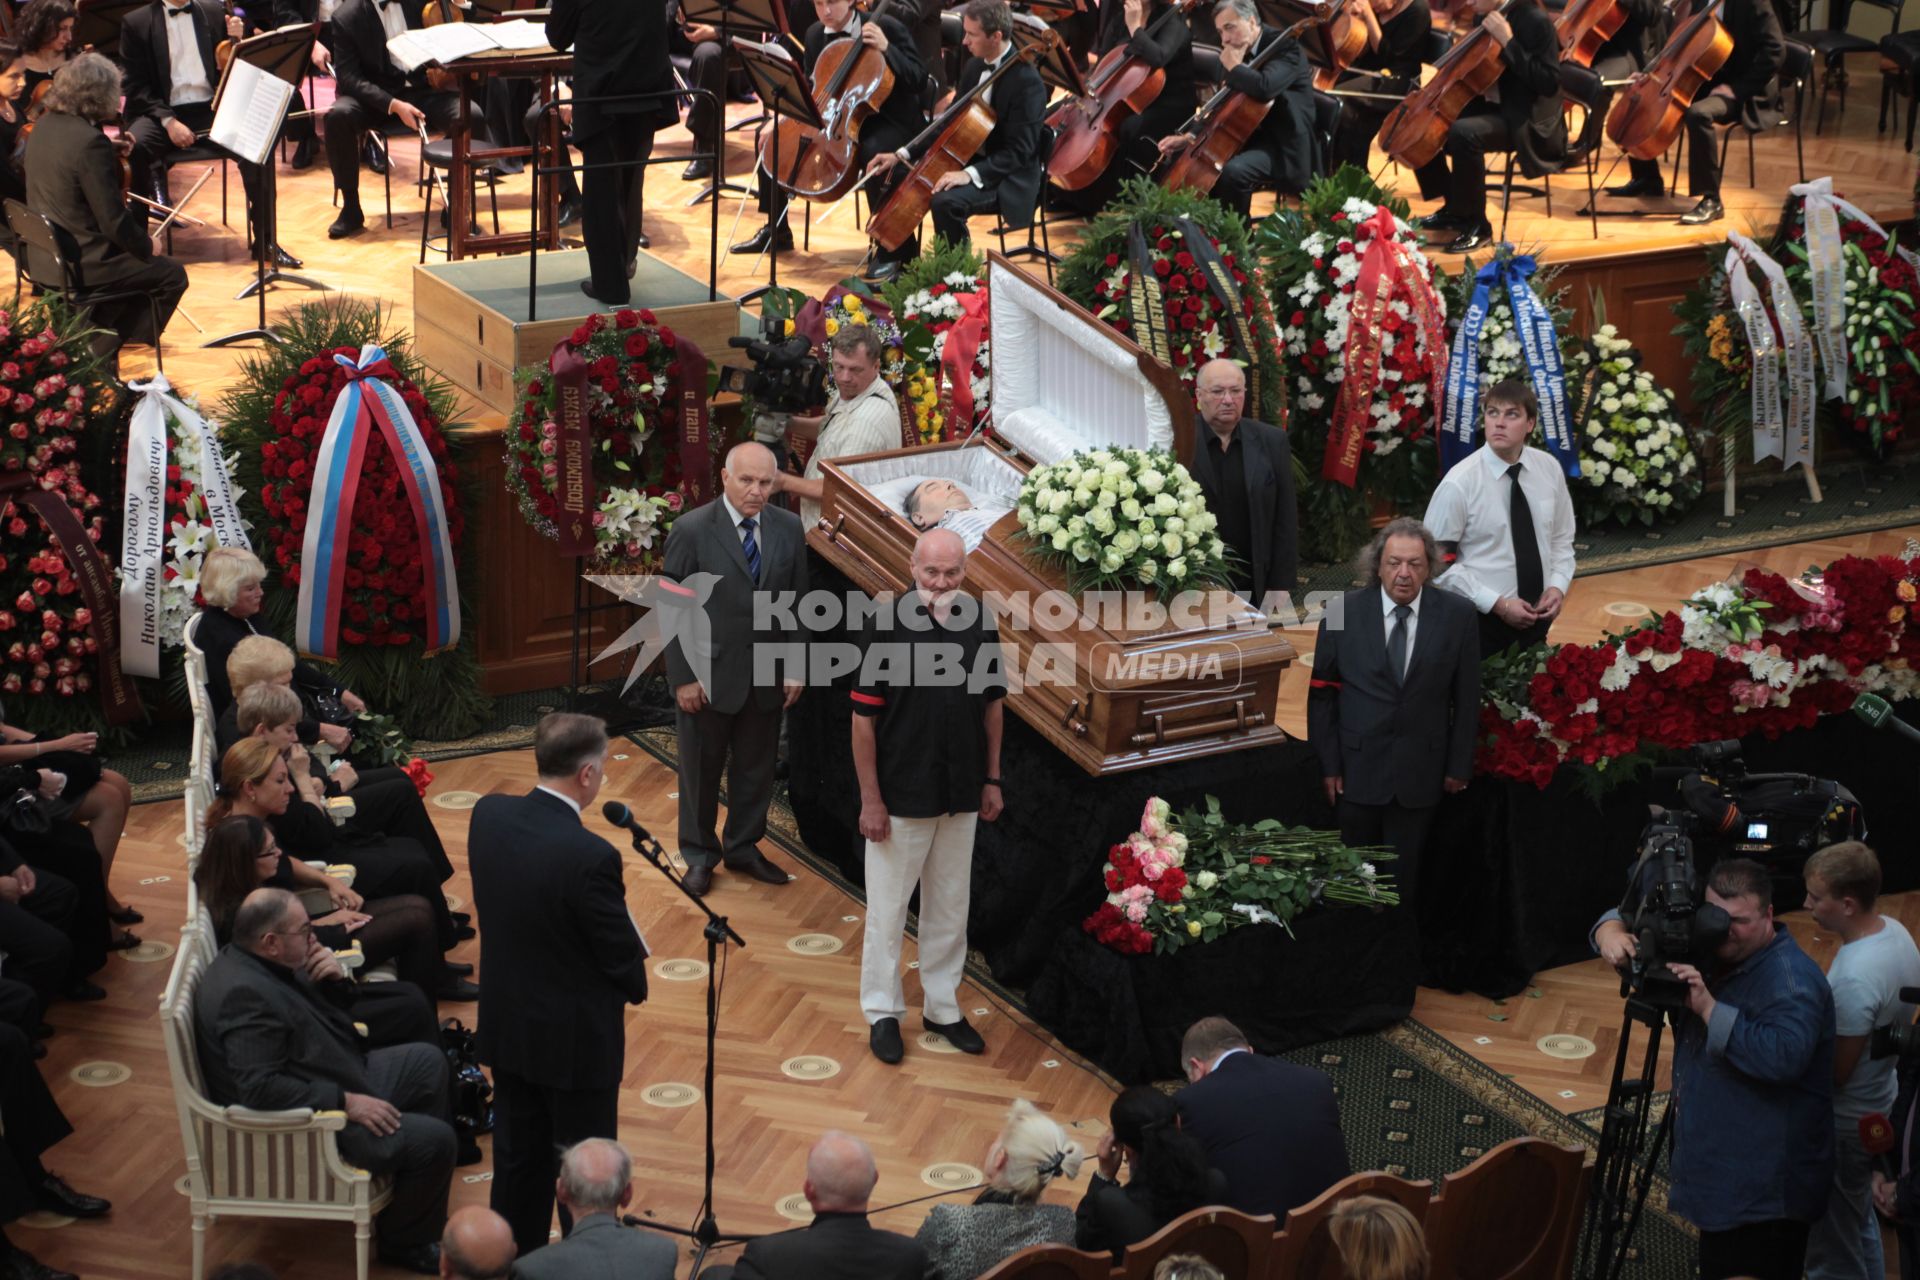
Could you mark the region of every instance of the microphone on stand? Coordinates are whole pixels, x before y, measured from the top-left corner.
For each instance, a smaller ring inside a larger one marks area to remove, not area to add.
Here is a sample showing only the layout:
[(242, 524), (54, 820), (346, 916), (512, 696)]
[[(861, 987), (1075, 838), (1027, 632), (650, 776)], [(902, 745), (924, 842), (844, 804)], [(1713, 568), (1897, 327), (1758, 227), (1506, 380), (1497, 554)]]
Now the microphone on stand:
[(1863, 693), (1857, 697), (1851, 708), (1854, 715), (1875, 730), (1890, 729), (1910, 742), (1920, 744), (1920, 730), (1895, 717), (1891, 706), (1885, 698), (1871, 693)]
[(612, 825), (627, 831), (632, 836), (635, 849), (657, 864), (664, 861), (665, 852), (644, 826), (640, 825), (626, 804), (616, 801), (607, 801), (602, 808), (602, 815)]

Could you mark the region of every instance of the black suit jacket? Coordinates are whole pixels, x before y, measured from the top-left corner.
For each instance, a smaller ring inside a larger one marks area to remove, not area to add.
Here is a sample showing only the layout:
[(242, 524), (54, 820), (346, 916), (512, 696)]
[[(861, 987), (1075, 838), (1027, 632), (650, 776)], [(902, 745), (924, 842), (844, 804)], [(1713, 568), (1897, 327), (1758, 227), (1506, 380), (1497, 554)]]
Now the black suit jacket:
[[(387, 36), (374, 0), (342, 0), (332, 18), (334, 73), (340, 93), (353, 98), (375, 116), (388, 114), (394, 97), (412, 102), (427, 91), (424, 69), (404, 76), (394, 64), (387, 48)], [(395, 0), (403, 6), (408, 30), (422, 26), (422, 0)]]
[[(761, 553), (761, 575), (757, 587), (750, 573), (740, 539), (723, 498), (717, 498), (677, 519), (670, 530), (664, 557), (663, 576), (678, 582), (714, 575), (704, 610), (711, 636), (710, 668), (705, 682), (708, 701), (721, 714), (735, 714), (752, 698), (758, 710), (771, 711), (781, 706), (785, 693), (778, 679), (761, 680), (755, 661), (760, 646), (796, 643), (805, 637), (773, 626), (756, 630), (755, 592), (793, 592), (796, 600), (808, 590), (806, 545), (798, 515), (770, 504), (760, 515), (757, 540)], [(678, 635), (666, 646), (665, 659), (669, 682), (676, 688), (697, 678)]]
[[(894, 76), (894, 87), (876, 113), (878, 117), (893, 122), (902, 132), (902, 138), (912, 138), (925, 127), (926, 117), (922, 108), (922, 91), (927, 70), (921, 59), (914, 35), (899, 21), (888, 14), (877, 20), (889, 43), (883, 58)], [(806, 31), (804, 41), (804, 64), (811, 77), (824, 50), (836, 41), (853, 38), (840, 33), (829, 33), (822, 22), (815, 21)], [(816, 93), (825, 88), (824, 84), (815, 83)]]
[[(133, 215), (122, 192), (120, 160), (112, 144), (95, 124), (76, 116), (49, 110), (36, 125), (25, 150), (27, 204), (67, 235), (66, 256), (77, 267), (83, 288), (105, 287), (137, 270), (155, 257), (144, 218)], [(28, 267), (39, 279), (56, 279), (54, 264), (30, 250)]]
[[(1253, 543), (1251, 561), (1253, 602), (1257, 605), (1269, 591), (1293, 591), (1297, 582), (1298, 516), (1295, 485), (1287, 432), (1269, 424), (1243, 416), (1234, 434), (1240, 441)], [(1219, 484), (1212, 430), (1203, 426), (1198, 430), (1190, 470), (1201, 487), (1211, 510), (1219, 510)]]
[(1288, 1211), (1314, 1198), (1351, 1172), (1332, 1082), (1322, 1071), (1240, 1051), (1223, 1059), (1207, 1077), (1174, 1095), (1182, 1113), (1182, 1125), (1206, 1150), (1210, 1163), (1227, 1177), (1229, 1206), (1252, 1215), (1270, 1214), (1282, 1221)]
[[(970, 166), (979, 174), (982, 188), (998, 191), (1001, 218), (1010, 228), (1030, 225), (1039, 198), (1050, 141), (1046, 123), (1048, 90), (1037, 69), (1022, 60), (1006, 70), (989, 91), (996, 124)], [(955, 85), (956, 98), (975, 86), (988, 69), (983, 59), (968, 58)]]
[(914, 1239), (872, 1227), (865, 1214), (822, 1213), (806, 1228), (755, 1238), (747, 1244), (733, 1273), (734, 1280), (922, 1280), (929, 1266), (925, 1250)]
[(229, 944), (217, 955), (202, 978), (194, 1004), (197, 1047), (210, 1099), (220, 1105), (241, 1105), (260, 1110), (343, 1108), (345, 1092), (373, 1093), (366, 1075), (366, 1053), (349, 1016), (323, 998), (306, 978)]
[(1150, 67), (1165, 71), (1163, 88), (1157, 100), (1179, 110), (1182, 117), (1191, 113), (1189, 105), (1196, 99), (1197, 74), (1192, 49), (1192, 32), (1184, 12), (1172, 12), (1155, 34), (1153, 29), (1167, 11), (1165, 0), (1150, 0), (1146, 22), (1138, 32), (1128, 33), (1122, 0), (1108, 0), (1102, 7), (1095, 45), (1096, 58), (1122, 46)]
[(620, 857), (608, 842), (585, 828), (570, 806), (551, 794), (537, 790), (524, 796), (489, 795), (475, 805), (470, 823), (469, 856), (484, 978), (478, 1012), (479, 1053), (483, 1063), (553, 1089), (617, 1088), (624, 1071), (624, 1006), (643, 1002), (647, 995), (646, 953), (627, 909)]
[[(1278, 29), (1263, 25), (1249, 60), (1225, 74), (1226, 86), (1272, 106), (1251, 141), (1268, 149), (1279, 162), (1274, 178), (1282, 191), (1298, 193), (1322, 170), (1323, 162), (1314, 128), (1313, 70), (1301, 45)], [(1286, 45), (1257, 68), (1248, 65), (1281, 39)]]
[(144, 116), (162, 124), (175, 116), (169, 105), (172, 87), (171, 37), (190, 28), (196, 37), (210, 88), (217, 87), (221, 74), (215, 60), (216, 41), (224, 36), (225, 20), (222, 7), (211, 0), (188, 0), (189, 19), (169, 18), (162, 0), (157, 0), (128, 14), (122, 24), (119, 58), (124, 69), (125, 112), (128, 122)]
[(1560, 99), (1559, 72), (1559, 42), (1553, 19), (1538, 4), (1529, 2), (1517, 6), (1507, 15), (1514, 35), (1502, 52), (1504, 69), (1497, 83), (1500, 99), (1498, 111), (1507, 126), (1524, 173), (1535, 177), (1563, 159), (1567, 151), (1567, 131)]
[(1753, 130), (1770, 128), (1784, 118), (1779, 110), (1777, 76), (1785, 57), (1785, 40), (1778, 16), (1770, 0), (1727, 0), (1720, 15), (1734, 41), (1733, 52), (1708, 86), (1728, 85), (1733, 91), (1742, 123)]
[[(1076, 1248), (1092, 1252), (1109, 1251), (1119, 1260), (1127, 1248), (1141, 1241), (1171, 1222), (1173, 1218), (1156, 1211), (1151, 1190), (1145, 1177), (1137, 1176), (1122, 1186), (1095, 1173), (1076, 1211)], [(1209, 1168), (1205, 1204), (1227, 1204), (1231, 1194), (1228, 1182), (1218, 1168)]]
[[(673, 90), (664, 7), (658, 0), (553, 0), (546, 26), (548, 41), (556, 50), (575, 49), (573, 85), (576, 97)], [(574, 109), (571, 131), (576, 141), (593, 137), (618, 122), (627, 127), (643, 126), (647, 119), (663, 125), (677, 119), (677, 107), (670, 97), (635, 102), (606, 104), (583, 103)]]
[(1355, 803), (1416, 808), (1439, 803), (1445, 777), (1469, 779), (1473, 768), (1480, 691), (1477, 611), (1467, 599), (1429, 585), (1422, 591), (1404, 687), (1394, 679), (1386, 659), (1387, 634), (1381, 588), (1376, 583), (1345, 594), (1323, 616), (1315, 649), (1308, 710), (1309, 741), (1320, 756), (1324, 776), (1344, 778), (1344, 795)]

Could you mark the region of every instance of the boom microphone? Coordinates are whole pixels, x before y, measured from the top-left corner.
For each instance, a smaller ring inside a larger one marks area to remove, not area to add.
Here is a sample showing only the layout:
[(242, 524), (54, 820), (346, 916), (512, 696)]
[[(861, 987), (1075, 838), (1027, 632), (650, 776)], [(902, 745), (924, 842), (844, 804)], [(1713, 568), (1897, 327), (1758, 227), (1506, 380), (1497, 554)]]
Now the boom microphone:
[(1876, 694), (1864, 693), (1857, 697), (1851, 708), (1854, 715), (1875, 730), (1892, 729), (1895, 733), (1913, 743), (1920, 744), (1920, 730), (1896, 717), (1888, 700)]

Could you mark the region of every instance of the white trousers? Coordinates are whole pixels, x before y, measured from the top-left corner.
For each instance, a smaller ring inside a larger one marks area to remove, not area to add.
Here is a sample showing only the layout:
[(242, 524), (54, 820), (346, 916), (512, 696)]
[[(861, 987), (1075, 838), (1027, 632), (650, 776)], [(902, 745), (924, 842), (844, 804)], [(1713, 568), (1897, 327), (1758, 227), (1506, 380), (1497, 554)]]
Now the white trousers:
[(950, 1025), (962, 1019), (956, 992), (964, 970), (970, 889), (970, 869), (977, 814), (969, 811), (932, 818), (890, 818), (890, 838), (883, 842), (868, 841), (865, 860), (867, 904), (861, 973), (861, 1008), (869, 1025), (885, 1018), (904, 1018), (906, 1010), (900, 970), (903, 938), (909, 900), (917, 881), (921, 890), (918, 943), (924, 1019)]

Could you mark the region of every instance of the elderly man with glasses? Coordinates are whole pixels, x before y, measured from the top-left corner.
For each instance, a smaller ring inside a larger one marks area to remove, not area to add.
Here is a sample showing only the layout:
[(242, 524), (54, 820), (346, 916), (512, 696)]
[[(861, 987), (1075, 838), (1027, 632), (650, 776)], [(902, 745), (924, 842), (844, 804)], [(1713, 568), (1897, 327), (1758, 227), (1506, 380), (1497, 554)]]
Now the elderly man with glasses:
[(246, 896), (233, 921), (232, 940), (209, 965), (197, 994), (195, 1012), (198, 1047), (210, 1100), (268, 1111), (304, 1108), (345, 1112), (348, 1122), (338, 1137), (341, 1154), (354, 1165), (393, 1177), (393, 1197), (377, 1217), (379, 1259), (418, 1274), (436, 1275), (457, 1144), (449, 1118), (449, 1078), (445, 1054), (418, 1042), (368, 1051), (349, 1017), (313, 990), (314, 980), (342, 976), (333, 952), (313, 941), (313, 926), (297, 897), (283, 889), (261, 888)]

